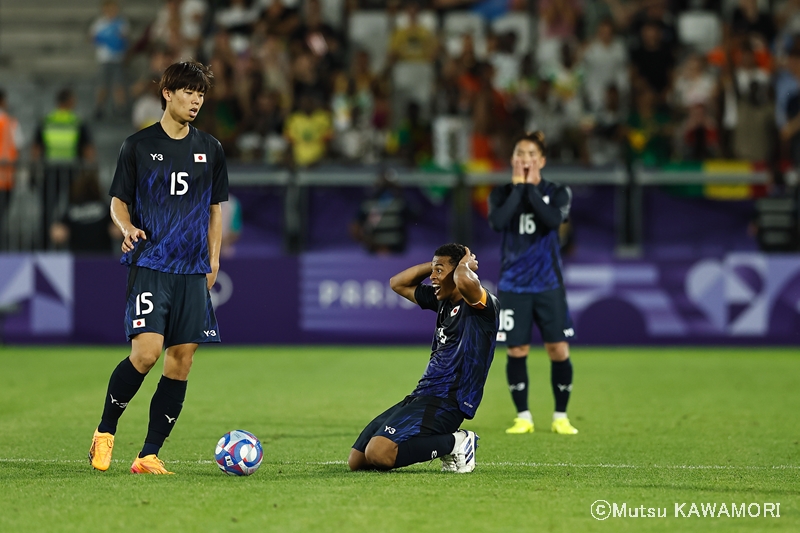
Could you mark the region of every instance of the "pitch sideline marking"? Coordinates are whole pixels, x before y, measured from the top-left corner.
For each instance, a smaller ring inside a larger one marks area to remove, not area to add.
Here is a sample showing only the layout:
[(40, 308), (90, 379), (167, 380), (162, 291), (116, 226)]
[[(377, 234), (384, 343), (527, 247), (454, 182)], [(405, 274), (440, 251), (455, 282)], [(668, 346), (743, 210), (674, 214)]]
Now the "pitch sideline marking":
[[(777, 465), (767, 466), (745, 465), (660, 465), (656, 464), (648, 465), (613, 464), (600, 463), (596, 464), (550, 463), (522, 462), (479, 462), (483, 466), (501, 466), (543, 468), (596, 468), (619, 469), (664, 469), (687, 470), (800, 470), (800, 465)], [(88, 463), (87, 459), (41, 459), (19, 458), (0, 458), (0, 463), (38, 463), (57, 464)], [(297, 461), (275, 463), (279, 465), (305, 464), (310, 465), (345, 465), (347, 461), (340, 460), (338, 461), (304, 462)], [(167, 460), (167, 464), (216, 464), (211, 460)], [(124, 463), (126, 460), (112, 460), (116, 463)]]

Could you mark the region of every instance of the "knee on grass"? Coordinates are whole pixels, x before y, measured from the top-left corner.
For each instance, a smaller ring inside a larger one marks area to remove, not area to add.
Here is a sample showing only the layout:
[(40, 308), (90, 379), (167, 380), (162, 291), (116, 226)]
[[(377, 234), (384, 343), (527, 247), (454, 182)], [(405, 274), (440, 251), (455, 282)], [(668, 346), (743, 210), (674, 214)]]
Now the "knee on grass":
[(366, 460), (372, 467), (383, 470), (387, 470), (393, 468), (396, 461), (398, 448), (396, 443), (384, 437), (373, 437), (368, 444), (365, 451), (365, 456)]

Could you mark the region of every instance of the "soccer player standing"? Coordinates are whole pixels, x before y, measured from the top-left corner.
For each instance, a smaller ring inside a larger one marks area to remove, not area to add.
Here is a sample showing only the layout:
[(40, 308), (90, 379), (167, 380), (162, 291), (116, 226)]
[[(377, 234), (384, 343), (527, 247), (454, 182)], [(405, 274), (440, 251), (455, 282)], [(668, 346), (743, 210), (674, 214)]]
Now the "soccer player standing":
[(544, 134), (538, 131), (525, 135), (516, 142), (512, 158), (512, 183), (493, 189), (489, 199), (489, 225), (496, 231), (503, 233), (501, 267), (498, 295), (501, 303), (499, 341), (507, 342), (507, 379), (517, 414), (512, 427), (505, 431), (510, 434), (533, 433), (534, 425), (528, 406), (528, 377), (526, 359), (530, 349), (532, 326), (535, 322), (542, 336), (545, 349), (551, 361), (551, 382), (556, 404), (551, 430), (559, 434), (575, 434), (579, 431), (569, 423), (566, 412), (572, 386), (573, 369), (569, 356), (568, 339), (574, 335), (573, 324), (568, 310), (561, 270), (558, 229), (568, 217), (571, 201), (570, 188), (541, 179), (541, 170), (546, 164)]
[[(391, 278), (390, 285), (395, 292), (424, 309), (437, 312), (436, 326), (429, 363), (417, 386), (410, 395), (372, 420), (361, 433), (350, 452), (348, 463), (350, 470), (391, 469), (440, 458), (443, 471), (466, 473), (474, 470), (478, 436), (474, 432), (458, 429), (463, 420), (473, 418), (483, 396), (483, 390), (494, 353), (498, 323), (498, 299), (482, 287), (476, 273), (478, 262), (469, 249), (459, 244), (452, 243), (438, 247), (431, 262), (410, 267)], [(430, 276), (431, 286), (421, 283)]]
[(89, 454), (91, 465), (102, 472), (109, 468), (118, 420), (165, 348), (163, 375), (151, 400), (148, 429), (143, 448), (131, 466), (132, 473), (171, 474), (157, 455), (181, 412), (193, 356), (199, 343), (221, 341), (209, 293), (218, 273), (221, 236), (221, 202), (228, 199), (228, 179), (224, 152), (218, 140), (190, 125), (202, 106), (213, 76), (207, 67), (195, 61), (174, 63), (166, 69), (160, 82), (163, 116), (159, 122), (127, 138), (122, 146), (110, 192), (112, 218), (123, 234), (122, 263), (128, 266), (127, 301), (124, 330), (131, 341), (131, 354), (117, 365), (110, 378), (101, 421), (94, 434)]

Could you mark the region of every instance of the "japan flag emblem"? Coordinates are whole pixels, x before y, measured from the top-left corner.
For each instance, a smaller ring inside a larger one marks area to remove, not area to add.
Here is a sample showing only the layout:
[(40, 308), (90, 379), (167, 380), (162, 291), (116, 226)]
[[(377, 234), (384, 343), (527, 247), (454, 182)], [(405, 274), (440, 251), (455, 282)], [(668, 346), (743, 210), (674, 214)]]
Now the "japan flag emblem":
[(143, 318), (139, 318), (141, 319), (137, 319), (133, 320), (132, 325), (133, 328), (140, 328), (145, 327), (145, 319)]
[(455, 306), (451, 311), (450, 315), (451, 317), (456, 315), (458, 312), (460, 308), (460, 306)]
[(207, 159), (206, 154), (201, 154), (195, 153), (194, 156), (194, 162), (206, 163)]

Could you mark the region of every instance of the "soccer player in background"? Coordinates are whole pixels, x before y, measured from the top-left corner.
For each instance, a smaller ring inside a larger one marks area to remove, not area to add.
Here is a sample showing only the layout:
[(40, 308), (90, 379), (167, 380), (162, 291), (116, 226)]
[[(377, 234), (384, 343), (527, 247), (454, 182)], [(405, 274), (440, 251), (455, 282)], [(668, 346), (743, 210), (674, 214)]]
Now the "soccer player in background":
[(131, 465), (131, 472), (141, 474), (171, 474), (158, 457), (158, 452), (173, 428), (182, 408), (193, 357), (199, 343), (221, 341), (209, 293), (218, 273), (222, 229), (220, 203), (228, 199), (228, 178), (224, 152), (218, 140), (190, 125), (202, 106), (213, 76), (207, 67), (195, 61), (174, 63), (166, 69), (160, 81), (163, 115), (159, 122), (128, 137), (122, 146), (110, 192), (112, 218), (123, 234), (121, 262), (128, 266), (127, 301), (124, 330), (131, 341), (131, 354), (118, 364), (111, 375), (100, 424), (95, 431), (89, 453), (91, 465), (102, 472), (109, 469), (118, 420), (165, 348), (163, 375), (151, 400), (148, 429), (143, 448)]
[(533, 433), (534, 425), (528, 406), (528, 381), (527, 364), (533, 322), (539, 328), (547, 354), (551, 360), (551, 382), (556, 405), (550, 430), (559, 434), (575, 434), (579, 431), (570, 424), (566, 412), (572, 386), (573, 369), (569, 356), (568, 339), (575, 334), (568, 308), (562, 276), (558, 234), (560, 225), (568, 218), (571, 201), (570, 188), (541, 179), (541, 170), (546, 164), (544, 133), (538, 131), (525, 135), (516, 142), (512, 158), (512, 182), (493, 190), (489, 199), (489, 223), (493, 230), (503, 233), (501, 267), (498, 293), (502, 309), (498, 340), (507, 342), (507, 379), (517, 414), (513, 426), (505, 431), (510, 434)]
[[(433, 340), (431, 357), (425, 372), (412, 393), (371, 421), (361, 433), (350, 452), (348, 463), (351, 470), (388, 470), (440, 458), (443, 471), (466, 473), (474, 470), (478, 436), (474, 432), (458, 429), (463, 420), (473, 418), (482, 398), (484, 386), (493, 357), (498, 327), (498, 299), (482, 287), (476, 273), (478, 262), (469, 249), (459, 244), (452, 243), (438, 247), (431, 262), (410, 267), (391, 278), (390, 285), (395, 292), (423, 308), (437, 312), (436, 328)], [(429, 276), (431, 285), (421, 283)]]

